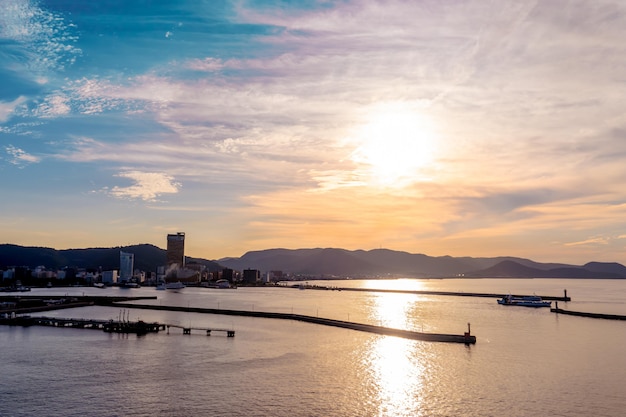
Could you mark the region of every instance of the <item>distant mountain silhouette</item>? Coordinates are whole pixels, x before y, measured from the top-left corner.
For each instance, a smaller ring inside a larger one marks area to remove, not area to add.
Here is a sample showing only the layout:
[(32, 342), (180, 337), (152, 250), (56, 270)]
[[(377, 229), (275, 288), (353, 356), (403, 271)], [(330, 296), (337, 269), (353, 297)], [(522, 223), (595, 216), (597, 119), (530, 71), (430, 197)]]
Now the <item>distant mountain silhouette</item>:
[(480, 277), (521, 277), (626, 278), (626, 268), (620, 264), (591, 262), (583, 266), (578, 266), (556, 263), (539, 263), (528, 259), (511, 257), (480, 258), (443, 256), (435, 257), (385, 249), (348, 251), (343, 249), (325, 248), (314, 249), (272, 249), (248, 252), (239, 258), (224, 258), (217, 260), (220, 264), (236, 270), (242, 270), (248, 268), (257, 269), (263, 272), (277, 270), (294, 274), (318, 276), (369, 277), (393, 275), (411, 277), (452, 277), (457, 276)]
[(626, 278), (626, 268), (619, 264), (604, 264), (596, 262), (592, 263), (593, 269), (588, 268), (589, 263), (582, 267), (571, 266), (548, 269), (541, 269), (525, 266), (513, 261), (503, 261), (491, 267), (475, 272), (467, 273), (466, 276), (475, 277), (499, 277), (522, 278), (596, 278), (609, 279)]
[[(458, 276), (475, 277), (578, 278), (626, 278), (626, 267), (618, 263), (590, 262), (582, 266), (553, 263), (539, 263), (528, 259), (512, 257), (479, 258), (442, 256), (438, 257), (384, 249), (350, 251), (345, 249), (329, 248), (299, 249), (293, 250), (280, 248), (248, 252), (239, 258), (231, 257), (212, 261), (200, 258), (185, 258), (188, 263), (195, 262), (205, 265), (212, 272), (226, 267), (240, 271), (248, 268), (259, 270), (263, 273), (276, 270), (292, 274), (324, 278), (341, 277), (365, 278), (395, 276), (410, 277), (453, 277)], [(119, 251), (129, 252), (135, 254), (135, 267), (148, 272), (156, 271), (157, 267), (165, 264), (165, 251), (153, 245), (145, 244), (120, 247), (59, 250), (39, 247), (26, 247), (2, 243), (0, 247), (0, 269), (12, 266), (27, 266), (31, 268), (42, 265), (49, 269), (72, 267), (96, 269), (100, 267), (104, 270), (119, 269)]]
[[(36, 247), (26, 247), (8, 244), (0, 244), (0, 269), (12, 266), (26, 266), (32, 268), (42, 265), (49, 269), (58, 269), (66, 267), (73, 267), (93, 269), (112, 270), (119, 269), (120, 261), (119, 251), (134, 253), (134, 268), (149, 272), (155, 272), (158, 266), (165, 265), (166, 259), (165, 250), (149, 244), (143, 244), (110, 248), (94, 248), (58, 250), (50, 248)], [(186, 262), (195, 262), (206, 265), (210, 271), (220, 270), (221, 266), (214, 262), (203, 259), (186, 257)]]

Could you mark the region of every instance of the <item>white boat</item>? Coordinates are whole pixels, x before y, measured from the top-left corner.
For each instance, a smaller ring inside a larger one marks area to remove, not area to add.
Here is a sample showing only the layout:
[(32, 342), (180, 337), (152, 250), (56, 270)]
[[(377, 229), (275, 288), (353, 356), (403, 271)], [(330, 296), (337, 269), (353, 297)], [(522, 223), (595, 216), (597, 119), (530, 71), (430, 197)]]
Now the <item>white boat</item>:
[(175, 282), (166, 283), (165, 286), (166, 289), (180, 289), (185, 288), (185, 285), (179, 281)]
[(529, 296), (517, 297), (510, 295), (508, 295), (496, 301), (501, 305), (512, 306), (535, 307), (551, 307), (551, 301), (543, 301), (541, 297), (537, 296)]
[(166, 290), (167, 288), (166, 289), (166, 285), (165, 283), (161, 283), (156, 286), (156, 290)]

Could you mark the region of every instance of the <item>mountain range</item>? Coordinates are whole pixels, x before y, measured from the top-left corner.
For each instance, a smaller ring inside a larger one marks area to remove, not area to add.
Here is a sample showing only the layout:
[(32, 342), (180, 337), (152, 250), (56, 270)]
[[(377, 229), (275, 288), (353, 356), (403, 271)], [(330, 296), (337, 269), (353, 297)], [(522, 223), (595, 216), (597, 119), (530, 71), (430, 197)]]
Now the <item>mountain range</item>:
[(384, 249), (348, 251), (343, 249), (327, 248), (315, 249), (273, 249), (248, 252), (239, 258), (223, 258), (216, 261), (220, 264), (239, 271), (248, 268), (264, 271), (278, 270), (294, 274), (331, 277), (382, 277), (393, 276), (416, 277), (477, 277), (572, 278), (609, 278), (613, 279), (626, 278), (626, 267), (618, 263), (591, 262), (581, 266), (555, 263), (540, 263), (528, 259), (513, 257), (499, 257), (483, 258), (442, 256), (438, 257)]
[[(316, 248), (312, 249), (271, 249), (247, 252), (242, 257), (231, 257), (214, 260), (186, 257), (187, 264), (193, 262), (206, 265), (208, 270), (213, 271), (229, 268), (236, 270), (256, 269), (262, 272), (277, 271), (307, 277), (342, 278), (423, 277), (456, 277), (565, 278), (585, 278), (626, 279), (626, 267), (618, 263), (590, 262), (581, 266), (557, 263), (540, 263), (525, 258), (509, 257), (470, 257), (432, 256), (385, 249), (365, 250), (349, 250), (333, 248)], [(0, 244), (0, 269), (12, 266), (27, 266), (31, 268), (42, 265), (50, 269), (59, 269), (67, 266), (107, 270), (119, 269), (119, 251), (135, 254), (135, 268), (147, 271), (156, 271), (157, 267), (165, 264), (166, 251), (153, 245), (146, 244), (109, 248), (96, 248), (59, 250), (48, 248)]]

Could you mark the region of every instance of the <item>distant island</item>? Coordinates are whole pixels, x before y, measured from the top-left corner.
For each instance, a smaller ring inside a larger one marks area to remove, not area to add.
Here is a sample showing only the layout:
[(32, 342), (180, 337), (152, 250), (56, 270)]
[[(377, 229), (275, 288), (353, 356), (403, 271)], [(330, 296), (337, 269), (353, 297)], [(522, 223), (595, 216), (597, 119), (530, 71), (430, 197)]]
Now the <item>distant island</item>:
[[(262, 274), (280, 271), (280, 276), (298, 279), (387, 278), (401, 277), (414, 278), (447, 278), (454, 277), (477, 278), (549, 278), (626, 279), (626, 267), (618, 263), (590, 262), (580, 266), (554, 263), (540, 263), (528, 259), (513, 257), (458, 257), (444, 256), (436, 257), (386, 249), (364, 250), (347, 250), (335, 248), (316, 248), (312, 249), (271, 249), (248, 252), (240, 257), (232, 257), (215, 260), (186, 257), (186, 262), (204, 265), (208, 271), (220, 271), (226, 268), (241, 271), (248, 269), (258, 270)], [(42, 266), (49, 269), (76, 268), (91, 270), (106, 270), (119, 268), (119, 251), (134, 253), (135, 268), (150, 272), (165, 264), (165, 250), (148, 244), (103, 248), (72, 249), (62, 250), (40, 247), (28, 247), (10, 244), (0, 244), (0, 272), (17, 267), (36, 268)]]

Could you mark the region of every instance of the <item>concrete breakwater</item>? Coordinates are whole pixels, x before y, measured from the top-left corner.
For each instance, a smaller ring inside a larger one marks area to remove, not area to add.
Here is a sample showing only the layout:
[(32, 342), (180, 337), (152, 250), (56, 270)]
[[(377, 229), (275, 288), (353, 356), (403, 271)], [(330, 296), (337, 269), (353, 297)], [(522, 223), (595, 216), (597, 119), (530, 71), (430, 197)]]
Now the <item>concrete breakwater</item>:
[(560, 309), (557, 302), (555, 308), (551, 308), (550, 311), (559, 314), (569, 315), (574, 316), (591, 318), (611, 320), (626, 320), (626, 315), (607, 314), (599, 313), (583, 312)]
[(472, 335), (468, 326), (468, 331), (461, 335), (451, 334), (427, 333), (404, 330), (353, 322), (295, 314), (240, 310), (213, 309), (209, 308), (187, 307), (122, 303), (114, 303), (114, 306), (126, 308), (190, 312), (194, 313), (228, 315), (235, 316), (268, 318), (298, 321), (343, 328), (372, 333), (406, 338), (416, 340), (472, 344), (476, 344), (476, 336)]
[[(476, 297), (489, 298), (502, 298), (507, 296), (520, 297), (527, 297), (530, 295), (516, 294), (488, 293), (464, 292), (452, 292), (442, 291), (420, 290), (402, 290), (386, 289), (364, 288), (336, 287), (331, 287), (311, 285), (294, 285), (293, 288), (323, 290), (351, 291), (368, 292), (394, 293), (407, 294), (426, 295), (449, 296)], [(571, 301), (571, 297), (567, 296), (567, 290), (564, 290), (564, 296), (540, 296), (543, 300), (562, 301)]]

